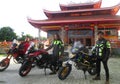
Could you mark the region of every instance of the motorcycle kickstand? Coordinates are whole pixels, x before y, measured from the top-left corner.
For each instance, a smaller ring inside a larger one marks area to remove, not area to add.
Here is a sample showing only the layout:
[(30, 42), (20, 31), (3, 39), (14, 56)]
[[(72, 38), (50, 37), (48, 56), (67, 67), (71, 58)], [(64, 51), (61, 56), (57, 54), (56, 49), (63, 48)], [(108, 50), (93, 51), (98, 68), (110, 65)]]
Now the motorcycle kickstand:
[(45, 77), (46, 75), (46, 66), (44, 69)]
[(86, 70), (83, 70), (84, 72), (85, 79), (87, 79), (86, 74)]

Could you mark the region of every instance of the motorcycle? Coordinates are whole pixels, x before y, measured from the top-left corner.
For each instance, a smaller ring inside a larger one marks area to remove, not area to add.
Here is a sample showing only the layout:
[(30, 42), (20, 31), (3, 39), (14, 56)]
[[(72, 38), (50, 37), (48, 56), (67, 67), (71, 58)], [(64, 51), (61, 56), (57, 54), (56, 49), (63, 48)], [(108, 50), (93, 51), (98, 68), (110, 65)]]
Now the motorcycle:
[(78, 47), (80, 48), (72, 48), (72, 54), (71, 58), (68, 59), (70, 60), (66, 60), (68, 61), (63, 62), (62, 67), (59, 69), (58, 76), (59, 79), (62, 80), (66, 79), (70, 73), (72, 69), (72, 64), (74, 64), (75, 68), (78, 70), (82, 70), (84, 72), (85, 78), (86, 80), (86, 74), (85, 74), (87, 70), (90, 75), (95, 75), (96, 73), (96, 57), (93, 55), (89, 55), (88, 53), (88, 49), (83, 46)]
[(23, 63), (24, 58), (22, 52), (19, 51), (19, 48), (17, 48), (17, 44), (15, 43), (13, 43), (11, 48), (9, 49), (7, 53), (7, 57), (1, 60), (0, 63), (0, 71), (3, 71), (7, 69), (10, 64), (10, 61), (13, 56), (13, 58), (14, 62), (17, 63)]
[[(46, 68), (49, 68), (52, 72), (54, 69), (54, 67), (51, 63), (52, 54), (50, 54), (46, 51), (43, 49), (39, 49), (41, 50), (37, 50), (32, 53), (29, 53), (25, 59), (22, 65), (19, 70), (19, 74), (22, 78), (23, 77), (25, 76), (31, 71), (33, 63), (34, 65), (35, 66), (36, 66), (41, 69), (45, 69), (44, 70), (46, 76)], [(62, 66), (62, 61), (57, 61), (56, 64), (57, 64), (56, 69), (56, 71), (58, 71), (60, 66)]]

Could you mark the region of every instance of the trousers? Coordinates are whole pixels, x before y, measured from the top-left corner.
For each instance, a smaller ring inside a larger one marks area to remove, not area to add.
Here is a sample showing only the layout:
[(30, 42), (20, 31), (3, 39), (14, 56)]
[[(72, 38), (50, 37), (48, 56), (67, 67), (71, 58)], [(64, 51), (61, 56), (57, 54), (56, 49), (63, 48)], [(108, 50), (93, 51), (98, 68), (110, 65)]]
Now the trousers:
[(106, 80), (107, 82), (109, 79), (109, 72), (108, 63), (108, 59), (104, 61), (101, 59), (97, 59), (96, 64), (97, 69), (96, 67), (97, 75), (98, 76), (100, 76), (101, 68), (101, 62), (102, 62), (105, 70)]

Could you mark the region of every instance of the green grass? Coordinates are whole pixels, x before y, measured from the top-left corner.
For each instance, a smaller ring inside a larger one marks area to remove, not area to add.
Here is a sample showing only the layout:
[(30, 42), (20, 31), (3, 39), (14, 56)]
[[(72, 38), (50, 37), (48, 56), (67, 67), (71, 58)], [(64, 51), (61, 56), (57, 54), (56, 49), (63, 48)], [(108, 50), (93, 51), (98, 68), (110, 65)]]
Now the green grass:
[(0, 53), (0, 57), (2, 57), (6, 56), (6, 54)]

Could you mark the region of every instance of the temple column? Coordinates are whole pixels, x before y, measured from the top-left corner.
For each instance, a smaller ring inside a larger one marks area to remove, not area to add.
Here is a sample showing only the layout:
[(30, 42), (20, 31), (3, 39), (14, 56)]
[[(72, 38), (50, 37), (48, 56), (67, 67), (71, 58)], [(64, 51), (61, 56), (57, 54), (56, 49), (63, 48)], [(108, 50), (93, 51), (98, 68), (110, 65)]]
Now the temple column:
[(41, 31), (42, 30), (38, 29), (38, 37), (39, 43), (41, 40)]
[(69, 42), (68, 34), (69, 26), (67, 24), (65, 27), (65, 39), (67, 45)]
[(68, 44), (69, 40), (68, 39), (68, 26), (67, 25), (65, 26), (61, 26), (61, 38), (64, 42), (64, 44)]
[(95, 41), (94, 39), (96, 45), (97, 38), (98, 28), (98, 26), (96, 24), (94, 27), (94, 37)]
[(65, 43), (64, 37), (65, 39), (65, 33), (64, 26), (61, 26), (61, 33), (60, 34), (62, 35), (60, 35), (63, 42)]

